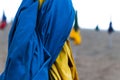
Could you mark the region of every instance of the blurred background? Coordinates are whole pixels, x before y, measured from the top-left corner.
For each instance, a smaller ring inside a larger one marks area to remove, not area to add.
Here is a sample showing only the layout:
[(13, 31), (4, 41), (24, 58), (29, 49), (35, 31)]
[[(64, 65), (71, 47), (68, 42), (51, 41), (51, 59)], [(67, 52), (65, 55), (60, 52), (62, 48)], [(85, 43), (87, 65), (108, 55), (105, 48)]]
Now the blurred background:
[[(79, 74), (80, 80), (120, 80), (120, 31), (120, 12), (119, 10), (120, 6), (118, 0), (72, 0), (73, 4), (74, 7), (77, 12), (76, 17), (76, 22), (73, 26), (73, 29), (75, 29), (75, 31), (71, 32), (70, 38), (70, 42), (73, 53), (74, 58), (77, 68)], [(8, 43), (8, 39), (9, 31), (10, 29), (16, 13), (19, 7), (22, 0), (0, 0), (0, 74), (4, 69), (5, 63), (7, 55)], [(77, 25), (77, 29), (76, 27)]]
[[(120, 22), (119, 24), (120, 19), (120, 15), (118, 14), (120, 14), (119, 7), (120, 9), (119, 0), (72, 0), (75, 10), (79, 11), (78, 12), (78, 21), (81, 28), (93, 29), (97, 26), (95, 25), (99, 25), (100, 27), (100, 29), (107, 29), (108, 27), (108, 23), (109, 25), (110, 20), (112, 20), (113, 24), (115, 30), (120, 30), (120, 26), (119, 28)], [(0, 0), (0, 21), (3, 13), (3, 11), (4, 11), (7, 17), (7, 22), (9, 22), (14, 19), (14, 17), (22, 0)]]

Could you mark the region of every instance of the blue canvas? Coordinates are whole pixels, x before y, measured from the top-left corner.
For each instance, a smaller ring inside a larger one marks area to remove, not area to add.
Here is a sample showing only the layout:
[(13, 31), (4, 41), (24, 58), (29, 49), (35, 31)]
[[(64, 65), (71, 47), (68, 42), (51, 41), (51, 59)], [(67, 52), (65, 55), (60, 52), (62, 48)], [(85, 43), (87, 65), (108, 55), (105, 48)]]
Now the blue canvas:
[(6, 16), (4, 12), (3, 11), (2, 22), (4, 22), (5, 21), (6, 23)]
[(4, 71), (0, 77), (0, 80), (49, 80), (49, 70), (52, 65), (56, 59), (64, 44), (64, 43), (67, 39), (71, 30), (75, 14), (75, 12), (72, 5), (71, 0), (45, 0), (40, 9), (38, 0), (23, 0), (23, 1), (20, 6), (15, 17), (15, 19), (9, 34), (8, 49), (8, 53), (5, 70)]

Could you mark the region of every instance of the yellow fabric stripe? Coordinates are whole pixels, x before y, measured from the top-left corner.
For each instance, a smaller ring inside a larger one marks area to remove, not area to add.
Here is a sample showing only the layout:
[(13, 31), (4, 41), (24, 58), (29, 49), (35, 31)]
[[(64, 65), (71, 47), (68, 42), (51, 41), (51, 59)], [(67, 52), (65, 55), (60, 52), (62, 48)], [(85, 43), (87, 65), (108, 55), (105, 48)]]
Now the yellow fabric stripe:
[(40, 8), (45, 0), (39, 0), (39, 8)]

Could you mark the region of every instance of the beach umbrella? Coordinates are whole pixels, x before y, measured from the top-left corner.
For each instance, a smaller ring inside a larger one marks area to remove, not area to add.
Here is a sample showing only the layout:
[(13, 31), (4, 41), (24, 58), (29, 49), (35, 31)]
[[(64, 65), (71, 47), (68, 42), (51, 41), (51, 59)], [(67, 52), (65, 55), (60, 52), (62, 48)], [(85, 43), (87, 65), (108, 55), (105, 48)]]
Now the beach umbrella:
[[(64, 44), (64, 43), (67, 39), (71, 30), (74, 18), (75, 13), (71, 2), (70, 0), (45, 0), (42, 5), (43, 6), (39, 5), (39, 0), (23, 0), (17, 12), (16, 16), (9, 34), (8, 49), (8, 53), (5, 70), (4, 71), (0, 77), (0, 80), (49, 80), (49, 70), (59, 54)], [(40, 0), (40, 4), (41, 2), (43, 0)]]
[(112, 35), (111, 35), (114, 31), (112, 24), (112, 21), (110, 21), (108, 30), (109, 38), (109, 46), (111, 49), (112, 45)]
[(75, 16), (75, 21), (72, 29), (70, 35), (70, 39), (72, 39), (76, 45), (81, 44), (82, 40), (82, 38), (80, 32), (80, 28), (78, 24), (78, 23), (77, 10)]
[(7, 23), (6, 20), (6, 16), (4, 12), (3, 13), (2, 20), (0, 24), (0, 29), (4, 29), (5, 28)]
[(78, 31), (79, 29), (78, 20), (78, 16), (76, 15), (78, 15), (76, 10), (75, 19), (75, 23), (73, 27), (74, 27), (75, 31)]
[(95, 29), (95, 31), (98, 31), (96, 32), (100, 31), (98, 24)]
[(114, 31), (112, 24), (112, 21), (110, 21), (108, 30), (108, 34), (112, 34)]

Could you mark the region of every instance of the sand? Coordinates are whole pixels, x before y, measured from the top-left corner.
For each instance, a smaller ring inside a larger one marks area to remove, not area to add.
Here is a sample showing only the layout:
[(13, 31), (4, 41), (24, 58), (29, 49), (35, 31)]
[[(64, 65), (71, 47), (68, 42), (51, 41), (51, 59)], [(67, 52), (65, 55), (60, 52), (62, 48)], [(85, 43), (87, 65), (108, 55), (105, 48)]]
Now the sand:
[[(81, 29), (82, 40), (82, 44), (80, 45), (76, 45), (72, 42), (74, 41), (70, 41), (76, 66), (77, 66), (77, 70), (80, 78), (80, 80), (120, 80), (120, 32), (115, 32), (111, 35), (107, 35), (109, 34), (105, 31), (103, 31), (97, 32), (93, 30)], [(10, 24), (3, 30), (4, 31), (0, 30), (0, 73), (2, 73), (4, 69), (6, 60), (8, 44), (8, 36), (11, 24), (10, 26)]]

